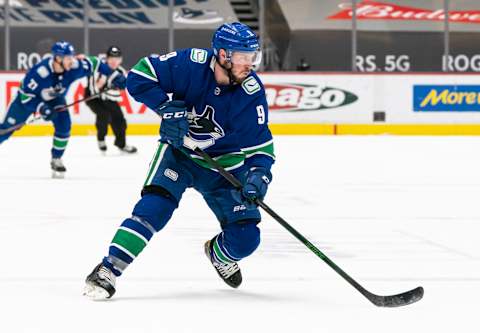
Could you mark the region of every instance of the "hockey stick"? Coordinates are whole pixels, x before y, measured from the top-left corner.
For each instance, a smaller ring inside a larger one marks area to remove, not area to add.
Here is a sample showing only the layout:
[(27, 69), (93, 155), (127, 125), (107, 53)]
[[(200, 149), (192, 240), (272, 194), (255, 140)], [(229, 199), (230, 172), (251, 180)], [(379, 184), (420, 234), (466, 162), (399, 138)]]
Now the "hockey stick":
[[(336, 272), (341, 276), (372, 303), (379, 307), (395, 307), (402, 306), (414, 303), (422, 299), (425, 290), (421, 286), (406, 292), (400, 294), (387, 296), (382, 296), (371, 293), (351, 277), (322, 252), (309, 241), (260, 199), (256, 199), (255, 203), (259, 206), (286, 229), (295, 237), (327, 264)], [(221, 175), (233, 185), (236, 189), (241, 190), (243, 186), (241, 182), (230, 173), (223, 168), (220, 164), (200, 148), (198, 146), (193, 150), (198, 154), (212, 167), (218, 170)]]
[[(17, 130), (26, 125), (31, 124), (43, 118), (40, 116), (36, 116), (31, 119), (24, 122), (18, 124), (6, 129), (0, 130), (0, 135), (3, 135)], [(68, 108), (82, 102), (85, 102), (93, 99), (99, 96), (103, 91), (102, 91), (95, 94), (81, 99), (66, 105), (62, 108), (54, 112), (63, 112), (68, 110)]]

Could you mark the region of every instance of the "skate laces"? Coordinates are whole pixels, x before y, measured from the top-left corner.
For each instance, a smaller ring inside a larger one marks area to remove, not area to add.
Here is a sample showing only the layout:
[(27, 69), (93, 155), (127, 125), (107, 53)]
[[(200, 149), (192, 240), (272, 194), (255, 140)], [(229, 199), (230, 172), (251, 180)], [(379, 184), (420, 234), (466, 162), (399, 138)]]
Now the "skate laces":
[(112, 285), (115, 285), (115, 282), (116, 278), (114, 274), (109, 269), (104, 266), (103, 266), (99, 269), (98, 274), (99, 278), (100, 278), (107, 281), (108, 282)]
[(57, 167), (64, 167), (63, 162), (62, 160), (58, 158), (54, 158), (53, 160), (52, 158), (52, 164), (56, 166)]
[(223, 277), (228, 278), (238, 271), (239, 269), (239, 267), (236, 262), (234, 262), (226, 264), (222, 263), (214, 262), (214, 265), (218, 271)]

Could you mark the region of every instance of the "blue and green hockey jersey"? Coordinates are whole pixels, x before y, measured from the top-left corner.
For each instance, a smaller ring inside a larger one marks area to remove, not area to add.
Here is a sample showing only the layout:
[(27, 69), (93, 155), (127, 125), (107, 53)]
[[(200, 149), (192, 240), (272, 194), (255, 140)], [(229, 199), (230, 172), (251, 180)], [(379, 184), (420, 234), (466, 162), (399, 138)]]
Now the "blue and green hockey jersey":
[[(215, 58), (212, 50), (192, 48), (181, 50), (160, 56), (150, 56), (141, 59), (129, 72), (127, 80), (127, 89), (134, 99), (155, 110), (170, 97), (166, 94), (172, 94), (172, 99), (185, 101), (188, 109), (189, 135), (197, 145), (211, 155), (229, 171), (245, 165), (249, 167), (260, 166), (269, 169), (275, 160), (272, 136), (268, 126), (268, 106), (264, 86), (254, 71), (239, 85), (219, 85), (214, 78)], [(204, 167), (208, 167), (201, 157), (190, 151), (191, 158)]]
[(48, 103), (56, 101), (64, 101), (66, 95), (71, 84), (78, 79), (91, 75), (96, 70), (107, 76), (113, 72), (106, 64), (101, 62), (95, 57), (88, 57), (81, 60), (75, 59), (73, 66), (70, 70), (62, 73), (55, 73), (53, 69), (53, 57), (47, 57), (32, 67), (26, 74), (22, 82), (15, 101), (20, 104), (31, 113), (38, 111), (44, 103)]

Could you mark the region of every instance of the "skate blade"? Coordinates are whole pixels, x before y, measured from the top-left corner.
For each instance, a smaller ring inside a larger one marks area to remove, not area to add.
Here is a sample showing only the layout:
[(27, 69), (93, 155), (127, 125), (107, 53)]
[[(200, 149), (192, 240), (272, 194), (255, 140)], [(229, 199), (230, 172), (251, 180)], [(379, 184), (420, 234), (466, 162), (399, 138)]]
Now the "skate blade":
[(126, 155), (124, 156), (133, 155), (137, 153), (135, 150), (135, 152), (131, 152), (120, 150), (118, 151), (120, 151), (120, 155)]
[(65, 172), (52, 171), (52, 178), (55, 179), (64, 179), (65, 177)]
[(134, 148), (136, 149), (129, 151), (121, 149), (117, 147), (121, 155), (133, 155), (137, 154), (138, 150), (138, 149)]
[(109, 295), (107, 291), (101, 287), (90, 284), (87, 283), (84, 289), (84, 291), (83, 295), (90, 299), (94, 301), (104, 301), (108, 299), (109, 299)]

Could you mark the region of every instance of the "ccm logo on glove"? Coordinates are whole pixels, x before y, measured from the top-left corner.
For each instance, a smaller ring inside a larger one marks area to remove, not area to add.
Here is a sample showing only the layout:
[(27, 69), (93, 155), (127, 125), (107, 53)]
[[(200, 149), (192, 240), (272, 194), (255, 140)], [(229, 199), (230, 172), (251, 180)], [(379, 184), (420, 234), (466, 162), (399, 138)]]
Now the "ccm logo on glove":
[(185, 110), (186, 111), (170, 112), (166, 112), (162, 114), (162, 119), (182, 118), (183, 118), (187, 116), (187, 111)]

